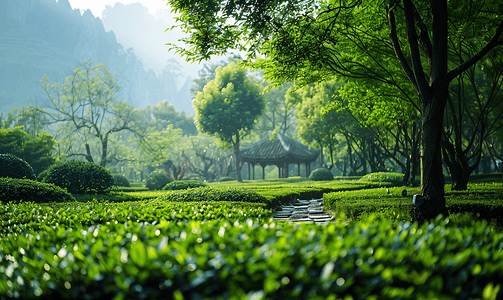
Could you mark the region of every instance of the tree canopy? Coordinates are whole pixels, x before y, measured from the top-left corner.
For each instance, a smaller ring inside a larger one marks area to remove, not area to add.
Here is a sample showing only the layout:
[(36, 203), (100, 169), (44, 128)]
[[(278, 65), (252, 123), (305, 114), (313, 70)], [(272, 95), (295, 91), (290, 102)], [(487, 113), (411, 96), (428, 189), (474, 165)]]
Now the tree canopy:
[[(72, 71), (63, 84), (53, 82), (46, 76), (40, 81), (47, 99), (47, 105), (52, 121), (61, 125), (60, 130), (67, 141), (68, 148), (66, 151), (69, 155), (82, 156), (91, 162), (95, 161), (102, 166), (106, 166), (109, 161), (109, 142), (112, 135), (122, 131), (136, 131), (137, 115), (132, 106), (118, 97), (117, 94), (120, 90), (117, 74), (112, 74), (104, 64), (95, 64), (90, 61), (84, 61)], [(99, 161), (95, 159), (99, 156)]]
[(224, 147), (233, 146), (236, 158), (236, 167), (238, 180), (241, 181), (239, 162), (239, 146), (240, 138), (246, 135), (255, 123), (258, 116), (262, 113), (265, 104), (261, 92), (262, 90), (259, 84), (247, 76), (247, 72), (245, 68), (239, 67), (236, 63), (232, 62), (224, 67), (218, 67), (216, 70), (216, 77), (205, 86), (203, 92), (198, 92), (193, 102), (194, 108), (196, 112), (196, 125), (200, 131), (216, 135), (224, 144)]
[[(217, 1), (169, 0), (169, 4), (180, 14), (178, 26), (189, 36), (182, 40), (188, 47), (173, 47), (189, 60), (207, 59), (212, 55), (225, 53), (228, 47), (248, 52), (248, 59), (257, 58), (258, 66), (265, 70), (265, 76), (275, 81), (294, 81), (301, 85), (329, 79), (335, 76), (374, 81), (382, 84), (394, 86), (421, 113), (421, 192), (425, 202), (418, 208), (426, 219), (433, 218), (439, 214), (448, 215), (445, 203), (441, 153), (444, 112), (449, 93), (449, 85), (455, 78), (502, 45), (503, 20), (501, 0), (478, 1), (472, 0), (393, 0), (379, 1), (363, 0), (319, 1), (314, 0), (290, 1)], [(468, 42), (473, 46), (472, 51), (462, 53), (462, 61), (449, 66), (450, 50)], [(414, 96), (400, 89), (405, 80), (412, 89)], [(396, 94), (397, 99), (403, 98)]]

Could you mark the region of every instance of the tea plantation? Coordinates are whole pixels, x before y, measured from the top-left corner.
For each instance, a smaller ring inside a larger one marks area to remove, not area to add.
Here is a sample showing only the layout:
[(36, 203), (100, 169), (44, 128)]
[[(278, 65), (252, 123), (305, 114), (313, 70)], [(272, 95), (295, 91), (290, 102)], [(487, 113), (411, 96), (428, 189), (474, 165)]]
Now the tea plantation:
[[(429, 224), (409, 223), (408, 208), (411, 203), (411, 195), (418, 192), (417, 188), (392, 187), (393, 182), (377, 181), (307, 181), (297, 178), (278, 180), (210, 183), (207, 187), (177, 190), (114, 192), (103, 195), (95, 194), (73, 195), (76, 199), (68, 202), (22, 201), (0, 203), (0, 299), (306, 299), (501, 299), (503, 295), (503, 235), (501, 226), (503, 183), (472, 183), (467, 192), (453, 192), (446, 186), (447, 203), (452, 213), (450, 220), (439, 219)], [(280, 222), (272, 220), (272, 208), (296, 199), (307, 199), (324, 196), (325, 209), (337, 214), (337, 222), (321, 225)], [(401, 196), (405, 188), (408, 196)]]

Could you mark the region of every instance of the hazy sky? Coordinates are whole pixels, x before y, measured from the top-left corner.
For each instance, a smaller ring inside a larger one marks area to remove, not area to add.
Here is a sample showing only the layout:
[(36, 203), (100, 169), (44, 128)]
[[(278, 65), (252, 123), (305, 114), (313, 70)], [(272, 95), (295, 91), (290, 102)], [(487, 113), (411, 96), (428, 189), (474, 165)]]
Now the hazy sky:
[(155, 15), (157, 10), (166, 8), (167, 1), (163, 0), (123, 0), (119, 1), (113, 0), (69, 0), (70, 5), (73, 9), (77, 8), (81, 10), (85, 10), (90, 9), (95, 17), (101, 17), (103, 11), (107, 5), (113, 6), (116, 3), (130, 4), (139, 2), (148, 8), (150, 14)]

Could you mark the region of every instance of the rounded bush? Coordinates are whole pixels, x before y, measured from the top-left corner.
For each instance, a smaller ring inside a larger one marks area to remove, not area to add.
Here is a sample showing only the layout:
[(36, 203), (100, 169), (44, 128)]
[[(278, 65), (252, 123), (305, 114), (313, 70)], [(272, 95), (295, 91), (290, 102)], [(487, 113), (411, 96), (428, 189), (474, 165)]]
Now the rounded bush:
[(47, 183), (52, 183), (63, 188), (66, 188), (68, 192), (77, 194), (96, 193), (107, 193), (113, 189), (115, 185), (115, 181), (113, 177), (107, 169), (96, 164), (88, 162), (78, 161), (69, 161), (64, 163), (52, 166), (49, 170), (49, 174), (42, 180)]
[(231, 181), (237, 180), (233, 178), (228, 176), (223, 176), (225, 177), (221, 177), (218, 181), (220, 182)]
[(131, 187), (131, 185), (128, 179), (124, 176), (120, 174), (117, 174), (113, 176), (115, 181), (117, 185), (118, 186), (127, 187)]
[(361, 177), (360, 182), (374, 182), (378, 183), (383, 182), (398, 183), (402, 183), (404, 174), (400, 173), (384, 172), (375, 172), (377, 173), (372, 173), (365, 175)]
[(172, 181), (166, 173), (159, 170), (158, 170), (149, 174), (149, 175), (146, 181), (146, 187), (150, 190), (160, 190), (164, 188), (168, 183), (172, 182)]
[(8, 178), (0, 178), (0, 197), (1, 201), (8, 203), (8, 202), (31, 201), (38, 203), (57, 202), (62, 202), (75, 201), (74, 197), (63, 189), (55, 185), (26, 179)]
[(199, 181), (195, 180), (180, 180), (178, 181), (174, 181), (164, 186), (163, 190), (178, 190), (194, 188), (199, 187), (206, 187), (207, 185)]
[(334, 178), (333, 174), (328, 169), (324, 168), (319, 168), (312, 171), (309, 177), (310, 180), (314, 181), (318, 181), (333, 180)]
[(49, 169), (45, 169), (47, 170), (44, 170), (38, 174), (36, 180), (40, 182), (42, 182), (45, 177), (49, 174)]
[(0, 177), (20, 178), (24, 178), (34, 180), (36, 179), (36, 177), (32, 167), (25, 161), (12, 154), (0, 154)]

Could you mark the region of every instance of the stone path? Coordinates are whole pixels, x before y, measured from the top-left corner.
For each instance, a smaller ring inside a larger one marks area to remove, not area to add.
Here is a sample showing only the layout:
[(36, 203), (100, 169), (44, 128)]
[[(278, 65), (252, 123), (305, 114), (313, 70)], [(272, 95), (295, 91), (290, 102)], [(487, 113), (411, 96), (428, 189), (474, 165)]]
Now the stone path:
[(275, 221), (279, 221), (300, 222), (308, 223), (323, 224), (328, 223), (333, 221), (333, 217), (323, 211), (323, 199), (315, 199), (311, 200), (297, 200), (293, 203), (289, 205), (284, 205), (276, 208), (273, 212), (273, 216)]

